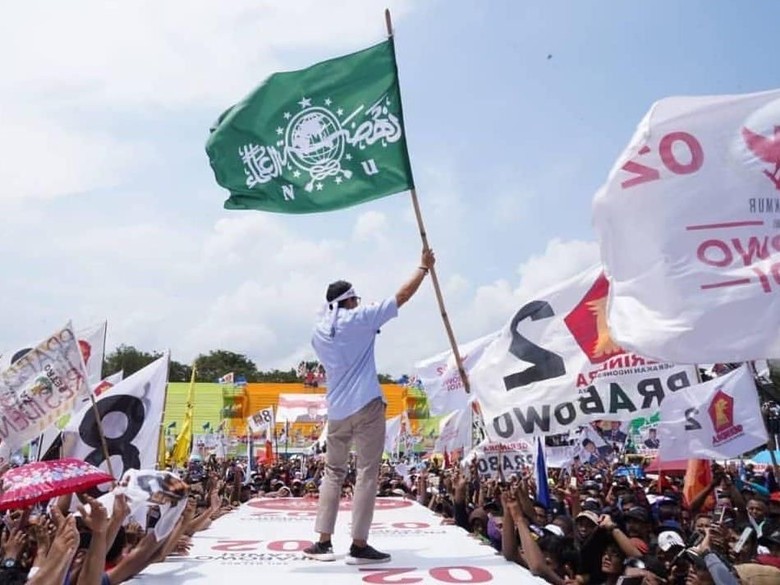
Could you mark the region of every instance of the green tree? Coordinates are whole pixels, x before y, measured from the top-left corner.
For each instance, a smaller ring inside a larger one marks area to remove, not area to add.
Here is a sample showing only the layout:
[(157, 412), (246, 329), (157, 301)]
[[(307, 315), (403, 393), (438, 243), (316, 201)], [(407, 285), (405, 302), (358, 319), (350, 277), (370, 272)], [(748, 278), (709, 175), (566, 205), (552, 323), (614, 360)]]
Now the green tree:
[(275, 369), (271, 371), (259, 371), (256, 380), (257, 382), (278, 383), (293, 383), (300, 382), (300, 380), (295, 369), (283, 370)]
[(244, 376), (248, 382), (252, 382), (257, 381), (259, 374), (256, 366), (250, 359), (243, 355), (228, 351), (222, 350), (213, 350), (207, 355), (200, 355), (196, 358), (195, 363), (197, 369), (196, 380), (202, 382), (214, 382), (227, 373), (233, 372), (236, 378)]
[(189, 382), (192, 374), (192, 369), (189, 365), (183, 364), (174, 360), (171, 360), (169, 368), (169, 373), (168, 382)]
[(132, 346), (121, 344), (114, 351), (106, 356), (104, 360), (102, 372), (103, 378), (118, 371), (123, 370), (125, 379), (129, 376), (148, 365), (164, 354), (157, 352), (150, 353), (141, 351)]
[(380, 373), (378, 375), (378, 379), (380, 384), (390, 384), (395, 383), (395, 378), (388, 374), (384, 374)]

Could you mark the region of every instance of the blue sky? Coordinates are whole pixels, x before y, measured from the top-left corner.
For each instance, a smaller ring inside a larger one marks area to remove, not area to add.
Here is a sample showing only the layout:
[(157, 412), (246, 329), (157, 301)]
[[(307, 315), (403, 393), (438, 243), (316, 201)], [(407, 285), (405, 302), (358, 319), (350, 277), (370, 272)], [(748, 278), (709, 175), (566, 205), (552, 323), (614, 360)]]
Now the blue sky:
[[(563, 1), (274, 1), (62, 2), (42, 1), (10, 5), (0, 25), (0, 51), (7, 56), (0, 84), (0, 214), (0, 249), (6, 269), (0, 292), (3, 314), (0, 348), (9, 349), (45, 335), (69, 319), (81, 327), (108, 318), (108, 350), (123, 342), (147, 351), (171, 348), (175, 360), (186, 362), (214, 348), (248, 354), (262, 369), (292, 367), (299, 359), (312, 358), (308, 334), (328, 281), (350, 279), (366, 300), (392, 295), (418, 264), (420, 244), (408, 194), (401, 194), (347, 210), (320, 215), (290, 216), (222, 210), (226, 193), (215, 184), (204, 150), (209, 126), (220, 113), (275, 71), (294, 69), (365, 47), (384, 38), (384, 5), (393, 11), (407, 137), (422, 209), (456, 335), (462, 343), (501, 327), (528, 295), (595, 262), (599, 253), (591, 223), (591, 198), (652, 101), (671, 95), (751, 92), (778, 87), (775, 41), (780, 4), (771, 1), (729, 2), (724, 0), (631, 2)], [(413, 363), (443, 350), (448, 345), (428, 282), (418, 295), (382, 333), (376, 347), (380, 370), (398, 374), (411, 371)]]

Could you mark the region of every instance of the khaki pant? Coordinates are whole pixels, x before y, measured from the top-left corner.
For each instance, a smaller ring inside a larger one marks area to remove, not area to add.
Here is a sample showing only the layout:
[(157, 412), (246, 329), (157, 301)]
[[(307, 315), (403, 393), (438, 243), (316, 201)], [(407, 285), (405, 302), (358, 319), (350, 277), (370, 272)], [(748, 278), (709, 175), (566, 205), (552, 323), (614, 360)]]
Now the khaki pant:
[(350, 446), (354, 439), (357, 468), (357, 475), (352, 504), (352, 539), (357, 540), (367, 540), (370, 526), (373, 518), (377, 489), (379, 467), (384, 449), (385, 429), (385, 404), (381, 398), (377, 398), (352, 415), (342, 420), (328, 422), (326, 460), (325, 474), (319, 489), (319, 507), (314, 530), (319, 533), (333, 534), (337, 516), (342, 488), (348, 470), (347, 465)]

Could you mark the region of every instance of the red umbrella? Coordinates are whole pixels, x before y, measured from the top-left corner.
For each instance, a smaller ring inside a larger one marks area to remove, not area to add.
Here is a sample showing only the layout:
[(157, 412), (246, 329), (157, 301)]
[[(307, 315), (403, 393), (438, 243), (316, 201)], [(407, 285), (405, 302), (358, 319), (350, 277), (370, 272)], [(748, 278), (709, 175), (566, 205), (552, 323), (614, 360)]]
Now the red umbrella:
[(22, 508), (66, 494), (84, 491), (101, 484), (113, 481), (112, 476), (80, 459), (67, 458), (58, 460), (35, 462), (10, 470), (2, 476), (2, 495), (0, 495), (0, 511), (16, 508)]

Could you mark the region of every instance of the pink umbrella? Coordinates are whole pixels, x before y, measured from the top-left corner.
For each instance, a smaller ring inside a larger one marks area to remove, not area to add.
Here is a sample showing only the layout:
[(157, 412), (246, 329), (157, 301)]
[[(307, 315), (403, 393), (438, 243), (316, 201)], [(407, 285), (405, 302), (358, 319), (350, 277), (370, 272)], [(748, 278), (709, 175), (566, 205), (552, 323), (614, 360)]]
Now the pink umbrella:
[(15, 508), (22, 508), (66, 494), (81, 492), (101, 484), (113, 481), (112, 476), (80, 459), (67, 458), (58, 460), (35, 462), (12, 469), (2, 475), (2, 495), (0, 495), (0, 511)]

